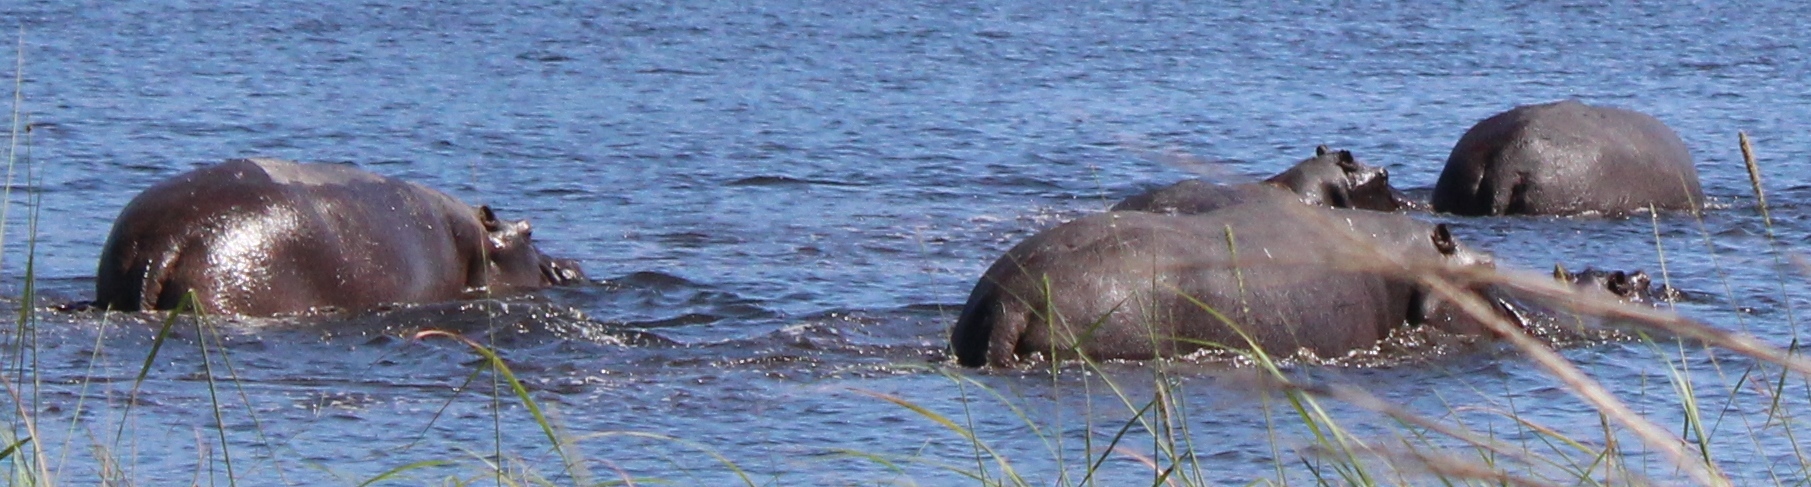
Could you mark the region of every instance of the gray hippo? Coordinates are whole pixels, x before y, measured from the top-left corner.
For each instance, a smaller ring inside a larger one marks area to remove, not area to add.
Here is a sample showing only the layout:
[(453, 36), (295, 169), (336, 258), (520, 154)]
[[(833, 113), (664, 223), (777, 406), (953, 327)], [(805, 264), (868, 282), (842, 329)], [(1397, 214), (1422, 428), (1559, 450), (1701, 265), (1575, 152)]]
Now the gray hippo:
[(205, 312), (264, 316), (326, 309), (367, 310), (386, 304), (445, 301), (489, 293), (506, 294), (584, 279), (573, 261), (549, 258), (534, 247), (527, 221), (500, 221), (489, 207), (468, 205), (440, 191), (337, 164), (303, 164), (271, 159), (237, 159), (185, 173), (156, 184), (134, 198), (119, 214), (99, 259), (95, 306), (122, 311), (177, 308), (186, 292), (195, 292)]
[(1483, 324), (1459, 314), (1451, 304), (1435, 298), (1409, 275), (1359, 267), (1380, 260), (1355, 248), (1376, 247), (1412, 264), (1492, 265), (1488, 255), (1473, 251), (1455, 241), (1445, 226), (1421, 222), (1400, 214), (1314, 207), (1291, 201), (1262, 201), (1223, 208), (1203, 215), (1165, 215), (1143, 212), (1110, 212), (1083, 217), (1031, 237), (1008, 251), (978, 280), (951, 333), (951, 347), (959, 362), (966, 366), (1014, 364), (1023, 355), (1040, 352), (1063, 359), (1079, 353), (1095, 359), (1144, 359), (1185, 354), (1213, 343), (1236, 349), (1251, 349), (1239, 332), (1202, 307), (1212, 308), (1243, 327), (1257, 345), (1268, 353), (1289, 355), (1302, 348), (1327, 358), (1370, 347), (1404, 324), (1428, 324), (1457, 335), (1484, 334)]
[(1431, 197), (1433, 210), (1463, 215), (1537, 215), (1622, 214), (1645, 208), (1697, 210), (1704, 200), (1694, 163), (1680, 136), (1654, 117), (1625, 109), (1591, 106), (1572, 100), (1518, 107), (1479, 122), (1464, 134), (1452, 150)]
[(1392, 211), (1415, 206), (1406, 196), (1391, 186), (1387, 169), (1360, 164), (1347, 150), (1334, 151), (1323, 145), (1317, 147), (1315, 156), (1299, 162), (1289, 169), (1262, 182), (1231, 185), (1222, 185), (1199, 179), (1190, 179), (1130, 197), (1112, 207), (1111, 211), (1140, 211), (1175, 214), (1198, 214), (1245, 202), (1263, 199), (1273, 200), (1296, 199), (1312, 205), (1340, 208), (1352, 208), (1381, 211)]

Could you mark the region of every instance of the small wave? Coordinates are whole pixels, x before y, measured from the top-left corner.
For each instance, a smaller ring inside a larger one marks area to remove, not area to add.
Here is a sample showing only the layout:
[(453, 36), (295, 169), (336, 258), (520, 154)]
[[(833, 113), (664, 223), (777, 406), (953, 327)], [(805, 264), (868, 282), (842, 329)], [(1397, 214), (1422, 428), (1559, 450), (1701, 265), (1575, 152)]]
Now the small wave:
[(669, 318), (625, 323), (625, 325), (638, 328), (661, 328), (715, 323), (724, 319), (724, 317), (705, 313), (687, 313)]
[(646, 68), (635, 71), (639, 74), (666, 74), (690, 76), (704, 76), (711, 75), (712, 73), (671, 68), (665, 68), (657, 67), (655, 68)]
[(818, 185), (848, 187), (863, 186), (863, 184), (850, 182), (816, 179), (807, 179), (782, 176), (763, 175), (743, 178), (726, 183), (727, 186), (782, 186), (805, 185)]
[(1751, 67), (1755, 66), (1766, 67), (1775, 65), (1774, 59), (1766, 57), (1751, 57), (1753, 58), (1740, 59), (1729, 61), (1682, 61), (1677, 65), (1688, 70), (1699, 71), (1717, 71), (1732, 68)]
[(775, 357), (801, 357), (820, 362), (851, 365), (881, 363), (932, 363), (944, 360), (946, 345), (941, 333), (941, 327), (918, 326), (924, 323), (902, 323), (898, 320), (863, 313), (823, 312), (789, 322), (761, 334), (700, 345), (712, 351), (710, 362), (714, 364), (745, 364), (790, 362)]
[(1063, 185), (1044, 179), (1020, 175), (989, 175), (981, 177), (978, 183), (987, 187), (1004, 188), (1021, 188), (1037, 190), (1056, 190), (1063, 189)]
[(903, 306), (898, 309), (904, 312), (912, 314), (930, 314), (935, 315), (941, 313), (949, 313), (960, 311), (965, 305), (965, 303), (915, 303)]
[(679, 276), (653, 271), (638, 271), (613, 279), (609, 279), (602, 281), (607, 285), (612, 285), (619, 287), (668, 288), (697, 287), (698, 284)]
[(516, 59), (520, 60), (549, 63), (569, 61), (573, 58), (562, 54), (543, 51), (532, 51), (523, 53), (517, 55)]
[(687, 231), (658, 234), (655, 238), (660, 242), (679, 247), (701, 247), (714, 244), (736, 244), (742, 242), (732, 237), (711, 235), (706, 233)]
[(567, 187), (554, 187), (550, 188), (543, 188), (532, 191), (531, 194), (538, 196), (544, 196), (559, 197), (563, 196), (588, 194), (591, 192), (583, 188)]

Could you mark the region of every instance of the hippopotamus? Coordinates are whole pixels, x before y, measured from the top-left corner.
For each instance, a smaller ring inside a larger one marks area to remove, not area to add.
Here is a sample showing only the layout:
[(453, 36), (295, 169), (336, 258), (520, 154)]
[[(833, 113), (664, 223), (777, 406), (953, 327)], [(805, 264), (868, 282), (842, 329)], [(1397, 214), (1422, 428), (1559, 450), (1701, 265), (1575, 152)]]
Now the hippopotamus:
[(1697, 210), (1705, 201), (1693, 159), (1678, 134), (1651, 115), (1619, 108), (1592, 106), (1571, 99), (1544, 104), (1521, 106), (1483, 120), (1467, 131), (1452, 149), (1432, 194), (1431, 205), (1435, 211), (1471, 216), (1524, 214), (1537, 215), (1623, 214), (1650, 207), (1660, 210)]
[(500, 220), (488, 206), (471, 206), (437, 190), (339, 164), (304, 164), (272, 159), (237, 159), (187, 172), (158, 183), (136, 196), (119, 214), (100, 255), (96, 283), (96, 307), (124, 311), (176, 309), (190, 291), (204, 312), (262, 316), (334, 309), (349, 311), (373, 309), (387, 304), (436, 302), (492, 294), (501, 295), (583, 280), (583, 273), (573, 260), (548, 258), (533, 245), (529, 222)]
[(1222, 185), (1199, 179), (1190, 179), (1130, 197), (1112, 207), (1111, 211), (1141, 211), (1176, 214), (1197, 214), (1249, 201), (1296, 199), (1312, 205), (1340, 208), (1352, 208), (1381, 211), (1391, 211), (1415, 206), (1406, 196), (1391, 186), (1387, 169), (1368, 166), (1358, 161), (1346, 150), (1335, 151), (1323, 145), (1317, 147), (1315, 156), (1301, 161), (1289, 169), (1261, 182), (1232, 185)]
[[(1184, 354), (1213, 345), (1250, 350), (1253, 344), (1267, 353), (1290, 355), (1303, 348), (1325, 358), (1373, 347), (1395, 327), (1426, 324), (1456, 335), (1485, 335), (1484, 325), (1433, 294), (1408, 273), (1358, 266), (1379, 262), (1378, 256), (1353, 249), (1378, 248), (1414, 265), (1495, 266), (1489, 255), (1461, 245), (1443, 225), (1422, 222), (1401, 214), (1315, 207), (1292, 201), (1262, 201), (1228, 207), (1201, 215), (1166, 215), (1144, 212), (1108, 212), (1083, 217), (1030, 237), (999, 258), (976, 283), (951, 333), (951, 347), (960, 365), (1013, 365), (1023, 356), (1041, 352), (1053, 358), (1146, 359)], [(1247, 339), (1227, 322), (1238, 324), (1251, 339)]]
[(1666, 285), (1654, 285), (1650, 276), (1640, 269), (1632, 272), (1606, 270), (1590, 268), (1575, 272), (1569, 271), (1562, 266), (1556, 264), (1552, 275), (1556, 281), (1573, 285), (1575, 289), (1591, 294), (1606, 293), (1610, 297), (1624, 302), (1652, 304), (1681, 301), (1685, 296), (1681, 291)]

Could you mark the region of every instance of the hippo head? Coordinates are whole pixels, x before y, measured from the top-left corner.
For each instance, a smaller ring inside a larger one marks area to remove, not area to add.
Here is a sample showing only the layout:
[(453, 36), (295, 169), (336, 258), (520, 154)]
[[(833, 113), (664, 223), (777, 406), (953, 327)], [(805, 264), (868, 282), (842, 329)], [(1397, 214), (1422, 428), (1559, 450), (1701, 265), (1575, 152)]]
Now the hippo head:
[(1316, 156), (1300, 162), (1290, 169), (1267, 180), (1267, 183), (1287, 189), (1301, 196), (1304, 202), (1321, 206), (1340, 208), (1352, 208), (1379, 211), (1394, 211), (1409, 205), (1407, 197), (1391, 186), (1387, 169), (1380, 167), (1372, 167), (1356, 161), (1350, 152), (1345, 150), (1334, 151), (1324, 145), (1316, 147)]
[(487, 281), (495, 288), (524, 288), (529, 289), (566, 284), (584, 279), (582, 271), (574, 260), (552, 258), (540, 252), (532, 243), (532, 225), (526, 220), (508, 221), (500, 220), (488, 206), (479, 206), (476, 211), (486, 233), (485, 250), (491, 276)]
[[(1451, 302), (1437, 297), (1428, 289), (1419, 289), (1416, 293), (1409, 321), (1427, 324), (1445, 332), (1457, 335), (1476, 336), (1489, 335), (1488, 327), (1478, 318)], [(1454, 238), (1445, 224), (1435, 224), (1426, 238), (1444, 264), (1455, 266), (1476, 266), (1495, 269), (1494, 259), (1489, 253), (1470, 248)], [(1463, 291), (1483, 300), (1497, 316), (1508, 320), (1513, 326), (1526, 327), (1527, 321), (1517, 307), (1487, 283), (1475, 283), (1467, 285), (1462, 284)]]
[(1569, 272), (1562, 266), (1556, 263), (1553, 274), (1555, 280), (1572, 285), (1577, 289), (1587, 294), (1606, 293), (1622, 301), (1634, 303), (1653, 303), (1657, 301), (1675, 301), (1682, 296), (1678, 291), (1669, 286), (1654, 286), (1649, 275), (1639, 270), (1632, 272), (1612, 271), (1590, 268), (1576, 272)]

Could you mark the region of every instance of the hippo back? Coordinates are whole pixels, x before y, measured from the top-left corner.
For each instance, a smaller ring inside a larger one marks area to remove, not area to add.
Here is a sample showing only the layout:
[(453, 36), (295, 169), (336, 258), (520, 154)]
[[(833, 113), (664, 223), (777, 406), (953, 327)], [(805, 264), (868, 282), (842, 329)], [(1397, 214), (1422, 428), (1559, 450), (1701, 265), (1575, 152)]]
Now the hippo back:
[(1234, 205), (1205, 215), (1177, 216), (1135, 212), (1113, 212), (1084, 217), (1031, 237), (1005, 254), (981, 277), (952, 333), (952, 346), (961, 364), (1012, 364), (1022, 354), (1042, 352), (1062, 357), (1078, 352), (1097, 359), (1139, 359), (1186, 353), (1212, 343), (1236, 349), (1250, 349), (1247, 340), (1270, 353), (1290, 353), (1305, 348), (1325, 357), (1372, 346), (1392, 328), (1425, 316), (1414, 278), (1355, 265), (1354, 239), (1376, 239), (1374, 247), (1401, 253), (1405, 259), (1446, 259), (1431, 239), (1438, 227), (1397, 215), (1362, 211), (1320, 209), (1294, 202)]
[(1434, 190), (1431, 203), (1435, 210), (1465, 215), (1541, 214), (1562, 215), (1595, 213), (1618, 214), (1650, 207), (1658, 209), (1697, 209), (1704, 201), (1693, 160), (1679, 135), (1653, 116), (1619, 108), (1591, 106), (1572, 100), (1544, 104), (1522, 106), (1488, 118), (1468, 130), (1455, 145)]
[(1296, 200), (1298, 196), (1284, 189), (1268, 184), (1251, 184), (1223, 185), (1200, 179), (1189, 179), (1130, 197), (1113, 206), (1109, 211), (1135, 211), (1171, 214), (1200, 214), (1240, 204), (1262, 200), (1275, 201)]
[(115, 310), (172, 309), (187, 291), (195, 291), (205, 311), (260, 315), (307, 311), (321, 307), (368, 309), (385, 303), (438, 301), (457, 298), (485, 272), (482, 247), (485, 234), (474, 209), (439, 191), (336, 164), (303, 164), (267, 159), (238, 160), (192, 171), (160, 183), (135, 197), (120, 214), (102, 252), (97, 277), (97, 303)]
[(1390, 184), (1387, 170), (1363, 164), (1355, 160), (1350, 152), (1318, 146), (1315, 156), (1298, 162), (1290, 168), (1260, 183), (1222, 185), (1199, 179), (1186, 180), (1130, 197), (1112, 207), (1110, 211), (1139, 211), (1174, 214), (1200, 214), (1231, 206), (1248, 203), (1294, 200), (1313, 205), (1335, 208), (1352, 208), (1381, 211), (1393, 211), (1410, 205), (1405, 197)]

